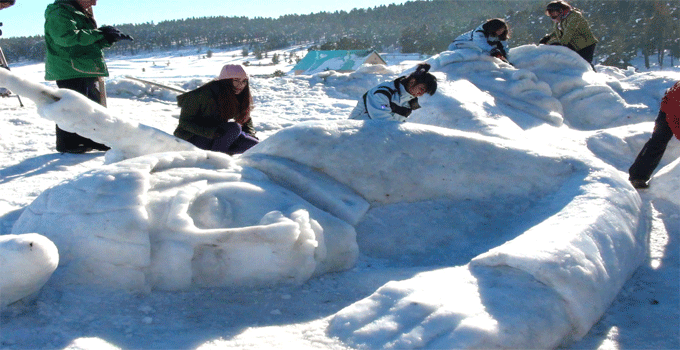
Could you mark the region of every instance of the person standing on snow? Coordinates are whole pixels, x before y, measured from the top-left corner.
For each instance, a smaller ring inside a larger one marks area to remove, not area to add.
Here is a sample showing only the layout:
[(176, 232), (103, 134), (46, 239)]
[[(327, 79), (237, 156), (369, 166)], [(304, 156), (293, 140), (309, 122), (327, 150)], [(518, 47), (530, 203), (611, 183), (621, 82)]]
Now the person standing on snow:
[(216, 79), (196, 89), (183, 94), (177, 97), (178, 104), (181, 108), (179, 123), (175, 131), (174, 135), (189, 142), (202, 149), (225, 153), (230, 155), (242, 153), (258, 143), (250, 115), (253, 103), (247, 74), (240, 65), (225, 65)]
[[(104, 104), (102, 97), (104, 87), (101, 78), (109, 75), (103, 56), (102, 48), (109, 47), (114, 43), (123, 39), (132, 40), (132, 38), (109, 26), (98, 28), (91, 8), (96, 5), (97, 0), (58, 0), (47, 6), (45, 13), (45, 41), (46, 47), (45, 80), (55, 80), (58, 87), (76, 91), (86, 96), (90, 99), (100, 104)], [(94, 150), (108, 150), (108, 147), (76, 134), (61, 130), (57, 124), (56, 129), (56, 147), (58, 152), (77, 153), (82, 153)]]
[(629, 170), (629, 180), (635, 188), (646, 188), (649, 186), (648, 182), (653, 172), (659, 164), (666, 149), (668, 143), (674, 135), (680, 140), (680, 81), (678, 81), (666, 92), (662, 100), (658, 116), (655, 122), (655, 126), (651, 137), (641, 150), (636, 159)]
[(546, 15), (550, 17), (554, 24), (553, 32), (543, 37), (538, 44), (557, 45), (565, 46), (576, 52), (592, 66), (596, 44), (598, 41), (594, 36), (587, 21), (580, 10), (574, 8), (566, 2), (561, 0), (557, 0), (549, 3), (546, 7)]
[(431, 66), (426, 63), (422, 63), (417, 66), (416, 70), (407, 77), (403, 76), (398, 78), (394, 81), (382, 83), (366, 92), (351, 113), (349, 119), (362, 120), (371, 120), (369, 119), (390, 120), (404, 122), (413, 110), (420, 108), (418, 102), (418, 98), (426, 93), (432, 95), (436, 92), (437, 86), (437, 81), (435, 76), (428, 72)]
[(479, 49), (483, 52), (500, 59), (507, 63), (508, 49), (507, 41), (509, 38), (509, 30), (505, 21), (496, 17), (495, 19), (490, 19), (475, 29), (460, 35), (449, 45), (448, 50), (453, 50), (463, 48), (475, 48)]

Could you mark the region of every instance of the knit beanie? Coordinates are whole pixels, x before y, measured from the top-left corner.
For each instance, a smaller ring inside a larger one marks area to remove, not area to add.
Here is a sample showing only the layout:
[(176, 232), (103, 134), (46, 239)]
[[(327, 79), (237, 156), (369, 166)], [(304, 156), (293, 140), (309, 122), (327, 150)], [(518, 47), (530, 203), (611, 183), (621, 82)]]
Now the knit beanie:
[(248, 77), (241, 65), (225, 65), (222, 69), (217, 80), (232, 79), (248, 79)]

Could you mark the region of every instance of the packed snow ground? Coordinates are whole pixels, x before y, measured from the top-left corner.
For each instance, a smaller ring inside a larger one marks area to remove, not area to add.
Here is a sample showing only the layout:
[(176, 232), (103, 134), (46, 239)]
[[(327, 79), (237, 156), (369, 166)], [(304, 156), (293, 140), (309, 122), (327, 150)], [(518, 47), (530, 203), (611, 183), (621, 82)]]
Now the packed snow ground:
[[(404, 125), (367, 125), (345, 120), (362, 92), (409, 69), (413, 62), (395, 62), (383, 69), (367, 68), (351, 75), (326, 72), (310, 77), (263, 77), (279, 69), (287, 72), (293, 65), (248, 66), (256, 105), (253, 117), (263, 143), (233, 162), (225, 156), (223, 166), (235, 175), (218, 174), (225, 183), (256, 181), (267, 193), (282, 183), (309, 203), (355, 226), (359, 255), (353, 269), (334, 273), (314, 273), (312, 267), (328, 263), (315, 253), (312, 260), (278, 262), (283, 271), (248, 270), (248, 287), (228, 273), (220, 280), (203, 269), (199, 279), (220, 287), (187, 287), (178, 282), (187, 263), (155, 262), (165, 270), (151, 292), (133, 284), (130, 293), (111, 286), (112, 277), (126, 283), (134, 279), (121, 274), (85, 276), (73, 268), (59, 268), (33, 301), (11, 305), (1, 316), (0, 341), (3, 348), (230, 348), (295, 347), (299, 348), (462, 347), (552, 347), (582, 337), (604, 311), (603, 317), (573, 348), (680, 348), (678, 243), (680, 191), (679, 145), (673, 139), (650, 189), (638, 195), (625, 181), (628, 166), (649, 136), (663, 91), (680, 77), (677, 71), (634, 72), (599, 66), (595, 75), (566, 49), (527, 46), (512, 51), (514, 68), (470, 52), (445, 53), (429, 59), (441, 81), (437, 95), (421, 99), (423, 107)], [(128, 142), (141, 139), (101, 130), (101, 137), (129, 151), (72, 155), (54, 153), (54, 124), (38, 116), (34, 104), (25, 98), (23, 109), (14, 98), (0, 100), (3, 116), (0, 142), (4, 148), (0, 184), (3, 235), (9, 235), (18, 220), (32, 225), (40, 221), (22, 216), (39, 194), (48, 195), (73, 186), (97, 194), (99, 184), (81, 173), (107, 174), (111, 167), (130, 169), (130, 160), (140, 164), (176, 157), (152, 155), (114, 163), (118, 160), (156, 151), (157, 143)], [(243, 61), (240, 50), (218, 53), (210, 60), (197, 51), (109, 60), (109, 113), (127, 126), (140, 123), (171, 134), (179, 112), (172, 93), (123, 79), (127, 74), (191, 90), (215, 76), (223, 63)], [(41, 64), (14, 65), (13, 71), (28, 81), (43, 82)], [(77, 196), (81, 207), (118, 206), (127, 199), (106, 200)], [(301, 199), (252, 199), (250, 206), (288, 207)], [(285, 212), (279, 217), (266, 216), (264, 223), (314, 222)], [(215, 168), (199, 158), (192, 165), (213, 180)], [(123, 185), (120, 198), (146, 194), (145, 190)], [(93, 229), (78, 212), (68, 211), (86, 234)], [(205, 226), (226, 224), (206, 215), (192, 218)], [(252, 193), (252, 187), (229, 193), (222, 184), (214, 194)], [(114, 250), (103, 244), (102, 259), (117, 258)], [(75, 248), (63, 261), (92, 253)], [(320, 246), (318, 230), (304, 231)], [(44, 225), (63, 223), (64, 212)], [(294, 274), (298, 283), (275, 283)], [(338, 204), (331, 195), (345, 195), (350, 199)], [(177, 172), (174, 179), (192, 176), (187, 172)], [(71, 239), (57, 232), (51, 238)], [(371, 204), (367, 210), (356, 196)], [(308, 208), (311, 218), (321, 215)], [(45, 191), (65, 180), (58, 189)], [(205, 267), (216, 261), (203, 259)], [(77, 109), (77, 102), (63, 104)]]

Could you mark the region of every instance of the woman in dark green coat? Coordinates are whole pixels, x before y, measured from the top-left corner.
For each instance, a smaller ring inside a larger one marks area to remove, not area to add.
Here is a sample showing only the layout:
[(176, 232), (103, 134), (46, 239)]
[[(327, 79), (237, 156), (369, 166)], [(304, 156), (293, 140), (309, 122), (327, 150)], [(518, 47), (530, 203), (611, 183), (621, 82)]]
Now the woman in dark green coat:
[[(45, 39), (46, 47), (45, 80), (56, 80), (57, 87), (74, 90), (86, 96), (97, 103), (103, 104), (102, 96), (104, 87), (101, 78), (108, 76), (108, 72), (101, 48), (110, 47), (114, 42), (127, 37), (112, 27), (106, 27), (98, 28), (92, 12), (92, 6), (96, 5), (97, 0), (58, 0), (47, 6), (45, 13)], [(57, 125), (56, 129), (57, 151), (72, 153), (83, 153), (93, 149), (100, 150), (108, 150), (108, 147), (73, 133), (62, 130)]]
[(556, 0), (549, 3), (546, 7), (546, 15), (550, 17), (554, 23), (554, 27), (553, 32), (545, 36), (539, 43), (551, 45), (560, 45), (565, 46), (575, 51), (592, 66), (596, 44), (598, 41), (593, 34), (587, 21), (579, 10), (573, 7), (563, 0)]
[(181, 108), (179, 123), (175, 131), (174, 135), (187, 141), (202, 149), (225, 153), (232, 155), (242, 153), (259, 142), (255, 135), (250, 113), (252, 109), (252, 97), (250, 93), (248, 76), (240, 65), (225, 65), (218, 78), (196, 89), (178, 96), (178, 104)]

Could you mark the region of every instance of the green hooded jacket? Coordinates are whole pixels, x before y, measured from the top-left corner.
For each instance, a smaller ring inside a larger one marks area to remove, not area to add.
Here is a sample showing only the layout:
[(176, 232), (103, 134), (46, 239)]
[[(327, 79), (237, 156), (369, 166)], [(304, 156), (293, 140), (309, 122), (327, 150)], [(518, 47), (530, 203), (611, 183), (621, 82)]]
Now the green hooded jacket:
[(109, 76), (102, 49), (111, 45), (104, 37), (103, 33), (98, 29), (96, 23), (92, 17), (83, 11), (76, 1), (70, 0), (57, 0), (52, 4), (48, 5), (45, 12), (45, 39), (46, 47), (45, 80), (63, 80), (75, 78)]
[(550, 36), (547, 44), (558, 44), (571, 47), (574, 51), (578, 51), (598, 42), (598, 41), (591, 32), (588, 22), (578, 10), (572, 9), (566, 17), (554, 25), (554, 29)]

